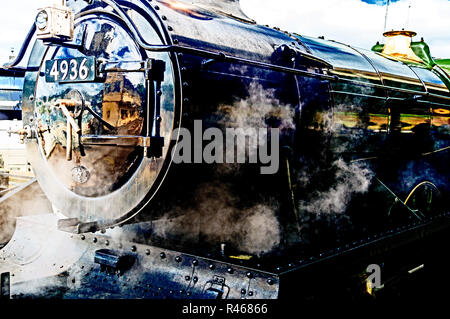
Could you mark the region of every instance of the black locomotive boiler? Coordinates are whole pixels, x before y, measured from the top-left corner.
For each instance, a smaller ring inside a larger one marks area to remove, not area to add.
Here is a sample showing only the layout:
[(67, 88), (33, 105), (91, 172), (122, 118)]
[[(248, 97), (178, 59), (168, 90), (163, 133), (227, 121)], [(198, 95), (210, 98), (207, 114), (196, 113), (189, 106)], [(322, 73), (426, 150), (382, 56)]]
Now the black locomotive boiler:
[[(338, 42), (313, 38), (258, 25), (241, 11), (238, 1), (161, 1), (69, 0), (61, 6), (46, 7), (39, 14), (17, 61), (8, 67), (15, 68), (28, 50), (29, 58), (24, 81), (22, 114), (24, 127), (22, 134), (38, 183), (54, 212), (17, 218), (14, 235), (1, 252), (2, 294), (15, 298), (26, 296), (81, 298), (276, 298), (295, 292), (308, 294), (311, 268), (321, 275), (344, 269), (347, 275), (339, 277), (358, 289), (365, 286), (365, 268), (371, 264), (386, 265), (385, 273), (394, 275), (401, 268), (417, 266), (419, 255), (404, 252), (425, 249), (425, 241), (448, 228), (448, 169), (450, 82), (447, 72), (426, 53), (425, 43), (412, 43), (413, 57), (359, 49)], [(203, 161), (211, 140), (227, 136), (227, 129), (234, 129), (231, 142), (224, 150), (208, 150), (217, 161)], [(264, 151), (272, 159), (263, 163), (250, 160)], [(271, 174), (261, 174), (263, 168), (275, 168)], [(408, 37), (407, 31), (389, 35)], [(231, 152), (230, 161), (220, 161)], [(262, 139), (253, 132), (265, 132)], [(28, 192), (26, 186), (16, 194)], [(215, 135), (205, 133), (214, 128)]]

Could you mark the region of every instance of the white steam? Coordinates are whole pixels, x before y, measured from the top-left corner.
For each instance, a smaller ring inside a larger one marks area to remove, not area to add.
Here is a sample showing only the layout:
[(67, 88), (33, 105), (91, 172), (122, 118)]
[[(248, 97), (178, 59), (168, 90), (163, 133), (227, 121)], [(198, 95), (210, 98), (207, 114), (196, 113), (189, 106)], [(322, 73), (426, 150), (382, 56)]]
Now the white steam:
[(316, 191), (310, 200), (300, 202), (300, 210), (306, 212), (320, 214), (340, 214), (344, 213), (354, 194), (359, 194), (366, 193), (368, 190), (374, 175), (372, 171), (360, 163), (346, 163), (344, 160), (340, 159), (333, 163), (333, 168), (336, 169), (335, 178), (335, 183), (328, 189), (322, 192)]

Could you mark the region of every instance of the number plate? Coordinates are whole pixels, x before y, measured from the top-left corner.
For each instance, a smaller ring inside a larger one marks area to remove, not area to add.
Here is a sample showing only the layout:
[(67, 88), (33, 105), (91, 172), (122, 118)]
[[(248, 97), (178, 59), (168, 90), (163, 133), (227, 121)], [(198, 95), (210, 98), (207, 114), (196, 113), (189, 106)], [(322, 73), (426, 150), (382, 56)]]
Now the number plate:
[(46, 82), (53, 83), (87, 82), (94, 81), (96, 77), (95, 67), (96, 63), (95, 57), (84, 57), (80, 58), (75, 58), (59, 59), (46, 61), (46, 68), (45, 70)]

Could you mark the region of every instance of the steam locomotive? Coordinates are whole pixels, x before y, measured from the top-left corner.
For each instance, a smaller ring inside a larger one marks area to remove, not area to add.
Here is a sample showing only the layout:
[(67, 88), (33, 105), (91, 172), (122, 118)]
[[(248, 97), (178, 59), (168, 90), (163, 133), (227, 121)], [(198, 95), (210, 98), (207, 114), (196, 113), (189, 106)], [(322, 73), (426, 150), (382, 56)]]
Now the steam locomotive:
[[(24, 79), (22, 115), (24, 127), (21, 133), (39, 185), (33, 184), (16, 191), (16, 198), (43, 199), (45, 209), (35, 209), (38, 214), (18, 218), (7, 245), (0, 252), (3, 297), (121, 298), (279, 298), (301, 290), (311, 281), (310, 268), (324, 278), (330, 269), (346, 269), (357, 289), (365, 289), (366, 267), (371, 264), (386, 264), (386, 272), (415, 265), (417, 254), (405, 254), (448, 228), (450, 79), (445, 62), (433, 59), (425, 42), (411, 42), (411, 31), (387, 32), (388, 43), (365, 51), (334, 41), (303, 36), (256, 24), (240, 10), (239, 1), (115, 0), (72, 0), (41, 10), (16, 61), (7, 67), (16, 69), (25, 56), (29, 56)], [(234, 129), (225, 149), (207, 147), (227, 134), (227, 129)], [(395, 51), (395, 40), (409, 41), (407, 53)], [(250, 160), (264, 153), (273, 157), (264, 163)], [(13, 209), (14, 196), (10, 196), (1, 203)], [(269, 174), (261, 174), (263, 168), (274, 168)], [(204, 161), (208, 154), (216, 161)]]

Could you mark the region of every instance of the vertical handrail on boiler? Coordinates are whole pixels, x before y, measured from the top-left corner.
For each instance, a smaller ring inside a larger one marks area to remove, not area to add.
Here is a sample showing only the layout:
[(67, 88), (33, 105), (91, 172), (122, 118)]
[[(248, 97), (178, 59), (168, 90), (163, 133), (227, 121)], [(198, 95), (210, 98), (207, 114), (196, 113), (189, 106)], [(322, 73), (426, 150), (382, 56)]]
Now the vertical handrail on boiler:
[(30, 43), (36, 31), (36, 27), (35, 23), (33, 23), (22, 45), (16, 58), (12, 61), (2, 66), (7, 69), (13, 68), (20, 64), (25, 56), (26, 53), (28, 49)]
[[(164, 138), (160, 136), (161, 124), (161, 107), (162, 83), (164, 80), (164, 75), (166, 68), (164, 61), (153, 59), (148, 59), (145, 66), (147, 94), (147, 107), (146, 136), (151, 139), (150, 147), (145, 149), (144, 154), (147, 157), (162, 157), (162, 149), (164, 145)], [(153, 118), (151, 120), (151, 114), (153, 114)]]
[[(146, 112), (147, 116), (146, 121), (146, 137), (150, 137), (151, 135), (151, 125), (150, 116), (152, 109), (154, 106), (154, 85), (153, 81), (151, 77), (151, 71), (150, 73), (151, 65), (150, 67), (151, 60), (147, 60), (146, 63), (146, 76), (145, 74), (146, 81), (147, 107)], [(144, 151), (144, 157), (148, 157), (149, 148), (145, 148)]]

